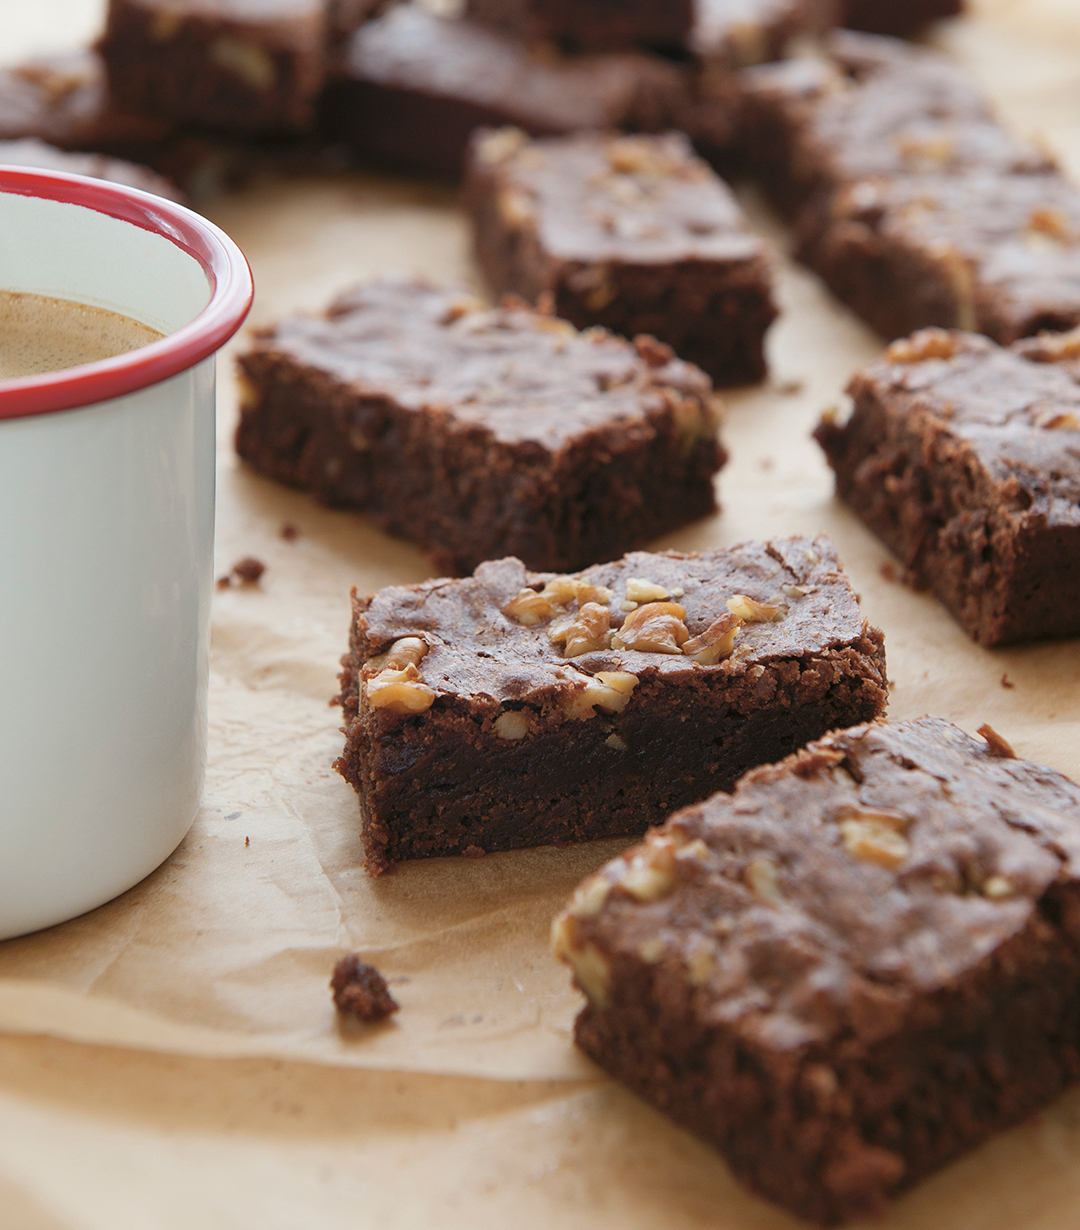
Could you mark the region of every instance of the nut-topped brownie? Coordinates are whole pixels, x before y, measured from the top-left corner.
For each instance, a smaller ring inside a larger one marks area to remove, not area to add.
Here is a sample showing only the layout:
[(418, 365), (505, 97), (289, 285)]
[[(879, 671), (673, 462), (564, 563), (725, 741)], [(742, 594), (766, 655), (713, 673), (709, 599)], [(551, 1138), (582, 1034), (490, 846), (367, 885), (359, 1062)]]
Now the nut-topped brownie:
[(827, 418), (815, 432), (836, 474), (837, 492), (904, 563), (908, 582), (933, 592), (974, 639), (987, 645), (1080, 635), (1080, 333), (1042, 335), (1003, 349), (983, 336), (930, 329), (891, 345), (880, 360), (857, 372), (849, 386), (855, 409), (844, 425)]
[(534, 51), (499, 32), (468, 21), (437, 17), (406, 3), (362, 27), (350, 41), (342, 62), (321, 103), (322, 123), (327, 132), (361, 154), (389, 163), (454, 176), (460, 175), (470, 134), (478, 127), (511, 124), (537, 136), (593, 129), (660, 130), (672, 126), (688, 99), (685, 70), (659, 57), (633, 53), (566, 56)]
[(346, 748), (336, 766), (359, 793), (368, 870), (377, 875), (399, 859), (451, 854), (468, 855), (641, 831), (673, 808), (730, 786), (748, 766), (785, 754), (828, 729), (879, 715), (887, 699), (882, 634), (867, 625), (828, 538), (794, 538), (696, 554), (636, 553), (574, 575), (532, 574), (515, 558), (483, 563), (470, 578), (391, 588), (355, 601), (349, 653), (343, 660), (340, 697), (346, 718)]
[(197, 0), (110, 0), (105, 32), (101, 44), (113, 96), (135, 111), (245, 133), (304, 130), (314, 121), (314, 101), (324, 82), (331, 48), (378, 6), (375, 0)]
[(1044, 172), (1053, 169), (1045, 155), (998, 124), (979, 88), (961, 68), (943, 54), (895, 40), (836, 30), (824, 41), (825, 57), (790, 60), (749, 69), (739, 75), (744, 142), (754, 169), (777, 206), (790, 217), (798, 212), (816, 198), (868, 178), (922, 176), (970, 170)]
[(254, 347), (240, 359), (244, 386), (236, 449), (254, 470), (308, 490), (324, 503), (364, 511), (379, 527), (413, 540), (432, 555), (438, 570), (467, 573), (481, 561), (512, 553), (536, 568), (569, 569), (612, 557), (716, 509), (712, 477), (726, 458), (717, 441), (717, 411), (707, 376), (649, 337), (631, 343), (598, 329), (582, 334), (566, 322), (517, 305), (489, 311), (461, 291), (440, 290), (406, 279), (386, 278), (345, 293), (323, 316), (297, 316), (256, 334)]
[(759, 380), (765, 375), (764, 334), (777, 313), (772, 301), (770, 262), (765, 242), (749, 229), (731, 191), (692, 150), (682, 133), (635, 137), (593, 133), (529, 141), (519, 129), (483, 130), (472, 141), (465, 196), (473, 219), (474, 249), (489, 281), (497, 292), (513, 291), (532, 301), (549, 294), (557, 314), (581, 327), (597, 324), (631, 337), (646, 332), (669, 344), (681, 358), (699, 365), (722, 387)]
[(466, 16), (501, 29), (516, 39), (531, 43), (560, 43), (579, 48), (618, 49), (637, 45), (676, 49), (685, 45), (693, 20), (694, 0), (582, 0), (466, 0)]
[(576, 1024), (577, 1043), (607, 1071), (720, 1150), (738, 1180), (803, 1217), (823, 1225), (880, 1214), (886, 1201), (999, 1130), (1026, 1118), (1080, 1078), (1080, 787), (1053, 770), (1013, 758), (1007, 744), (986, 726), (981, 740), (936, 717), (836, 731), (779, 764), (750, 771), (731, 793), (686, 809), (584, 883), (552, 931), (557, 954), (571, 965), (588, 1001)]
[(100, 179), (149, 192), (167, 199), (183, 202), (184, 196), (174, 184), (147, 167), (101, 154), (65, 151), (32, 138), (9, 141), (0, 140), (0, 163), (63, 172)]

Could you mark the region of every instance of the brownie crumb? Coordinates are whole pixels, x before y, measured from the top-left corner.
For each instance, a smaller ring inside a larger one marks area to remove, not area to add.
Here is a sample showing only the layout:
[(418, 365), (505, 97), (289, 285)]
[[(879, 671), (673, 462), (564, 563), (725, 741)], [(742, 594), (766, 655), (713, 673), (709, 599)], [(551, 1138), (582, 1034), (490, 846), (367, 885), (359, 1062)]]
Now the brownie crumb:
[(253, 585), (259, 582), (266, 569), (266, 565), (259, 559), (249, 556), (238, 561), (233, 567), (231, 572), (242, 584)]
[(1012, 689), (1016, 686), (1014, 682), (1009, 679), (1007, 673), (1003, 673), (1000, 683), (1003, 688)]
[(300, 531), (298, 527), (290, 522), (286, 522), (281, 525), (279, 533), (283, 540), (291, 542), (297, 540), (300, 536)]
[(992, 755), (999, 758), (1016, 759), (1016, 753), (1007, 741), (1000, 736), (989, 724), (984, 724), (976, 731), (986, 742)]
[(894, 583), (898, 582), (899, 578), (896, 568), (891, 562), (885, 562), (880, 565), (879, 572), (883, 579), (889, 582)]
[(365, 1023), (379, 1023), (400, 1009), (390, 993), (385, 980), (376, 968), (360, 961), (356, 955), (350, 954), (336, 963), (330, 985), (333, 991), (333, 998), (338, 1011)]
[(226, 589), (230, 587), (231, 583), (230, 575), (226, 574), (218, 577), (216, 580), (216, 587), (219, 589)]

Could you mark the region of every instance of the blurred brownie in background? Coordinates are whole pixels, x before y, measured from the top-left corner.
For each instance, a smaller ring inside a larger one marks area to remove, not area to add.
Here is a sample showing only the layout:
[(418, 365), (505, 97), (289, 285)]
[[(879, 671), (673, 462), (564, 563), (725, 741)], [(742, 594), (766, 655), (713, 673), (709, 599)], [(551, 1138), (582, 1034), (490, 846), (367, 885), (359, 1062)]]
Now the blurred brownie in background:
[(570, 48), (615, 49), (637, 46), (677, 49), (685, 46), (692, 25), (694, 0), (528, 0), (466, 0), (466, 17), (497, 27), (514, 38), (529, 43), (558, 43)]
[(322, 98), (322, 128), (358, 154), (394, 165), (452, 176), (461, 174), (469, 137), (477, 127), (512, 124), (534, 135), (552, 135), (588, 129), (662, 130), (673, 125), (688, 101), (685, 69), (660, 57), (634, 52), (565, 57), (550, 51), (535, 51), (498, 32), (468, 21), (437, 17), (414, 5), (402, 5), (360, 28), (348, 44), (340, 67)]
[(765, 375), (764, 333), (777, 314), (771, 298), (771, 272), (766, 243), (750, 230), (731, 191), (692, 150), (685, 135), (633, 136), (593, 133), (529, 141), (518, 129), (479, 132), (473, 141), (466, 192), (478, 260), (495, 292), (516, 292), (532, 303), (549, 295), (555, 314), (582, 328), (596, 324), (629, 337), (648, 333), (672, 347), (679, 357), (700, 366), (720, 386), (758, 381)]

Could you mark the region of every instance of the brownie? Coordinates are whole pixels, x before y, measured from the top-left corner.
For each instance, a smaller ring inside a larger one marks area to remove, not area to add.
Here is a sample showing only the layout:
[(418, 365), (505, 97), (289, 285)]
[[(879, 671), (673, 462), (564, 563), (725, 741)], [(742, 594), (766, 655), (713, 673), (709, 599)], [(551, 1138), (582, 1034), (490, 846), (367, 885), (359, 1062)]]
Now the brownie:
[(599, 325), (627, 336), (648, 333), (671, 345), (679, 356), (705, 370), (717, 385), (728, 386), (761, 380), (765, 376), (764, 334), (777, 313), (771, 297), (771, 269), (766, 243), (749, 229), (730, 189), (694, 154), (685, 135), (633, 136), (591, 133), (529, 141), (519, 129), (481, 130), (473, 139), (467, 173), (466, 200), (472, 216), (475, 255), (495, 292), (516, 292), (531, 302), (550, 295), (555, 313), (580, 327)]
[(935, 51), (880, 37), (837, 30), (825, 40), (825, 57), (797, 59), (748, 69), (739, 75), (745, 144), (755, 173), (780, 211), (792, 218), (809, 204), (827, 215), (830, 194), (866, 179), (949, 174), (962, 171), (1045, 172), (1054, 170), (1044, 154), (1000, 127), (978, 87), (956, 63)]
[(841, 24), (851, 29), (886, 35), (903, 36), (914, 35), (931, 22), (961, 14), (964, 10), (964, 0), (841, 0)]
[(466, 0), (465, 11), (467, 17), (500, 29), (516, 39), (531, 43), (561, 43), (573, 48), (618, 49), (637, 45), (676, 49), (684, 47), (690, 32), (694, 15), (694, 0), (573, 0)]
[(680, 116), (678, 126), (690, 136), (701, 153), (717, 166), (734, 170), (739, 136), (739, 93), (734, 76), (739, 68), (784, 58), (797, 38), (818, 35), (834, 23), (835, 6), (831, 0), (695, 0), (694, 21), (686, 44), (695, 68), (692, 77), (692, 101)]
[(183, 201), (184, 197), (174, 184), (150, 169), (127, 161), (100, 154), (71, 152), (59, 149), (32, 138), (9, 141), (0, 140), (0, 164), (37, 168), (86, 176), (136, 188), (175, 201)]
[(314, 121), (314, 101), (324, 82), (329, 57), (335, 41), (344, 38), (374, 5), (361, 0), (275, 0), (268, 4), (253, 4), (248, 0), (109, 0), (107, 23), (101, 45), (114, 97), (136, 111), (243, 133), (278, 132), (307, 129)]
[(347, 745), (336, 766), (359, 793), (367, 870), (377, 875), (399, 859), (487, 852), (643, 831), (674, 808), (730, 786), (748, 766), (786, 754), (827, 729), (879, 715), (887, 698), (882, 634), (867, 625), (828, 538), (792, 538), (697, 554), (637, 553), (571, 576), (531, 573), (514, 558), (483, 563), (471, 578), (384, 589), (371, 598), (357, 598), (341, 682)]
[(837, 731), (777, 765), (751, 770), (733, 791), (681, 812), (583, 884), (552, 931), (557, 954), (571, 965), (588, 1001), (576, 1024), (576, 1042), (605, 1070), (721, 1151), (737, 1179), (800, 1216), (823, 1225), (881, 1214), (886, 1201), (992, 1135), (1044, 1106), (1080, 1076), (1080, 788), (1054, 770), (1016, 759), (989, 727), (983, 741), (936, 717)]
[(390, 992), (384, 976), (374, 966), (361, 962), (356, 954), (348, 954), (335, 964), (330, 984), (336, 1009), (344, 1016), (353, 1018), (363, 1024), (380, 1023), (399, 1010), (399, 1006)]
[(584, 129), (661, 130), (670, 126), (688, 102), (685, 70), (659, 57), (633, 53), (559, 56), (549, 51), (533, 51), (501, 33), (470, 22), (434, 16), (406, 3), (362, 27), (349, 43), (339, 74), (329, 84), (322, 103), (322, 125), (329, 135), (348, 144), (356, 153), (395, 165), (451, 176), (460, 175), (469, 138), (476, 127), (511, 124), (535, 135), (556, 135)]
[(650, 338), (631, 343), (597, 328), (581, 335), (567, 322), (513, 305), (487, 312), (465, 294), (392, 278), (356, 288), (339, 299), (323, 317), (295, 317), (257, 334), (254, 347), (240, 359), (244, 385), (236, 448), (246, 462), (264, 475), (310, 490), (323, 503), (365, 511), (379, 527), (417, 542), (443, 571), (467, 573), (484, 560), (514, 553), (533, 567), (564, 571), (613, 556), (715, 510), (713, 475), (726, 458), (716, 439), (717, 418), (708, 377)]
[(891, 345), (882, 358), (856, 374), (848, 387), (855, 408), (845, 425), (827, 417), (815, 432), (836, 474), (837, 493), (904, 563), (908, 582), (934, 592), (973, 639), (987, 645), (1080, 635), (1080, 333), (1047, 335), (1003, 348), (978, 335), (929, 329)]

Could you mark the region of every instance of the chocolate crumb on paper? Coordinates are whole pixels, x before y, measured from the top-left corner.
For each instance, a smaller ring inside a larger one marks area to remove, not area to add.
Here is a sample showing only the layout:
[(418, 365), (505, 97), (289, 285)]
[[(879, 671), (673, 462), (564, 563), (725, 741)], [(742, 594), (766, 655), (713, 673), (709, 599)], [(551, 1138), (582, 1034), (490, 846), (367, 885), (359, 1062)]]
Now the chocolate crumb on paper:
[(365, 1023), (379, 1023), (400, 1009), (390, 993), (385, 980), (376, 968), (360, 961), (356, 954), (349, 954), (336, 963), (330, 984), (335, 1004), (339, 1012)]

